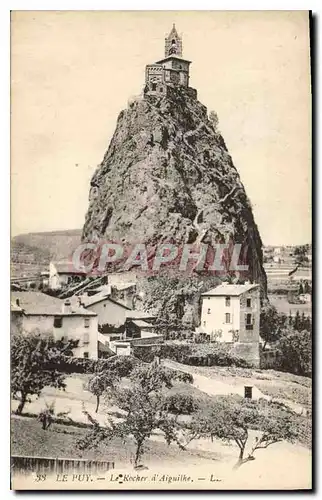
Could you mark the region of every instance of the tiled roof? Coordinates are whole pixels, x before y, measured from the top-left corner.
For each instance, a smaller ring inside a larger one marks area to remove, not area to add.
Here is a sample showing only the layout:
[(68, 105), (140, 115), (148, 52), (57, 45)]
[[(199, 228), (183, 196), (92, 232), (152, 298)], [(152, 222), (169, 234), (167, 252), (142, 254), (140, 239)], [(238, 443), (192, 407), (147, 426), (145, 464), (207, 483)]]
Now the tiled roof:
[(56, 269), (59, 274), (74, 274), (85, 275), (86, 273), (81, 271), (75, 267), (71, 261), (62, 261), (58, 262), (52, 262)]
[(85, 308), (89, 308), (93, 305), (103, 301), (107, 300), (126, 309), (130, 310), (130, 307), (129, 307), (124, 303), (120, 300), (115, 300), (117, 299), (111, 298), (108, 294), (104, 293), (106, 294), (96, 294), (92, 296), (88, 297), (83, 297), (82, 300), (83, 303)]
[(69, 308), (65, 307), (63, 313), (63, 306), (66, 299), (62, 300), (45, 294), (40, 292), (13, 292), (11, 296), (13, 304), (18, 305), (17, 300), (18, 299), (20, 309), (21, 307), (26, 315), (52, 315), (73, 316), (77, 315), (86, 316), (96, 316), (96, 313), (87, 310), (73, 303)]
[(128, 289), (137, 285), (136, 284), (135, 282), (130, 282), (128, 283), (116, 283), (110, 286), (114, 286), (112, 287), (115, 288), (119, 291)]
[(136, 320), (132, 320), (132, 324), (133, 323), (140, 328), (150, 328), (154, 326), (150, 324), (143, 320), (138, 319)]
[(177, 54), (172, 54), (156, 62), (155, 64), (162, 64), (164, 62), (170, 60), (168, 59), (173, 59), (190, 63), (192, 62), (186, 59), (185, 59)]
[(82, 301), (84, 305), (86, 308), (91, 306), (92, 305), (103, 301), (109, 299), (110, 293), (106, 292), (101, 292), (103, 293), (98, 293), (90, 296), (84, 297), (82, 297)]
[(100, 341), (98, 341), (98, 348), (99, 352), (104, 352), (110, 355), (111, 356), (115, 356), (115, 352), (112, 351), (108, 346), (104, 344)]
[(113, 298), (109, 297), (109, 300), (113, 303), (118, 305), (130, 311), (131, 311), (131, 308), (127, 306), (124, 302), (118, 299), (117, 300)]
[(246, 284), (242, 285), (230, 284), (222, 284), (217, 287), (210, 290), (202, 294), (202, 296), (240, 296), (240, 295), (249, 291), (255, 288), (259, 287), (259, 285), (257, 284)]
[(130, 319), (144, 319), (155, 318), (156, 316), (152, 314), (143, 311), (137, 310), (130, 310), (126, 313), (126, 317)]

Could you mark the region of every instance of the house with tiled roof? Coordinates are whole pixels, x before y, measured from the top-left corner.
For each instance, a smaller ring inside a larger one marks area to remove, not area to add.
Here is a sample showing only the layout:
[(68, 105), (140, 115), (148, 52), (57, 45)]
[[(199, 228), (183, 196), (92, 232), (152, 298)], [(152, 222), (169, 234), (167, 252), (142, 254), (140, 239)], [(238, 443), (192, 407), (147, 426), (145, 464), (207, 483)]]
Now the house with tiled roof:
[[(133, 310), (125, 303), (121, 300), (113, 298), (109, 293), (102, 292), (89, 296), (82, 296), (80, 300), (83, 307), (97, 314), (100, 333), (99, 338), (100, 342), (107, 346), (117, 354), (127, 355), (131, 354), (131, 347), (133, 342), (149, 342), (150, 338), (152, 343), (161, 337), (155, 333), (155, 328), (153, 324), (155, 316), (143, 311)], [(75, 300), (73, 297), (70, 299)]]
[(118, 327), (126, 322), (133, 321), (142, 321), (142, 327), (146, 327), (148, 323), (153, 323), (156, 316), (143, 311), (131, 309), (123, 300), (113, 298), (110, 294), (103, 293), (99, 293), (91, 296), (82, 296), (81, 301), (82, 305), (87, 309), (95, 312), (98, 316), (98, 325), (104, 325), (109, 324)]
[(75, 357), (98, 359), (98, 321), (96, 313), (83, 307), (80, 303), (73, 303), (68, 299), (62, 300), (58, 298), (50, 296), (40, 292), (33, 292), (12, 292), (11, 303), (12, 331), (19, 330), (25, 334), (37, 332), (45, 336), (49, 335), (53, 336), (56, 340), (78, 340), (78, 347), (73, 350)]
[(141, 320), (145, 321), (143, 322), (154, 324), (154, 323), (156, 319), (156, 315), (148, 312), (137, 310), (128, 310), (126, 314), (127, 319), (130, 320), (130, 319), (134, 321)]
[(63, 286), (80, 281), (86, 278), (86, 273), (81, 270), (76, 268), (71, 261), (66, 261), (57, 262), (51, 261), (49, 265), (49, 275), (48, 279), (49, 287), (53, 290), (60, 290)]
[(118, 328), (125, 323), (126, 317), (127, 312), (131, 310), (125, 303), (120, 300), (117, 300), (111, 297), (110, 293), (106, 293), (102, 292), (91, 296), (81, 296), (81, 302), (83, 306), (86, 310), (92, 311), (96, 313), (98, 318), (98, 325), (112, 325)]
[(202, 294), (201, 323), (195, 334), (200, 335), (210, 341), (230, 343), (234, 345), (237, 354), (242, 351), (244, 358), (250, 358), (254, 365), (259, 364), (259, 344), (260, 298), (260, 288), (258, 284), (232, 284), (224, 283)]

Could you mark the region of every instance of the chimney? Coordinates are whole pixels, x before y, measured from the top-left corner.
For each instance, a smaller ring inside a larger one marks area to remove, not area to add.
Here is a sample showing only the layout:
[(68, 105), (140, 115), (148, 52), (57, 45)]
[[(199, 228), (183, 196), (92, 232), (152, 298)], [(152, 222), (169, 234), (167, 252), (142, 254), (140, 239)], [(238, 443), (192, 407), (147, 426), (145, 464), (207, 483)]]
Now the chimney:
[(70, 313), (71, 313), (71, 303), (70, 299), (67, 298), (64, 302), (62, 306), (62, 312), (63, 314)]

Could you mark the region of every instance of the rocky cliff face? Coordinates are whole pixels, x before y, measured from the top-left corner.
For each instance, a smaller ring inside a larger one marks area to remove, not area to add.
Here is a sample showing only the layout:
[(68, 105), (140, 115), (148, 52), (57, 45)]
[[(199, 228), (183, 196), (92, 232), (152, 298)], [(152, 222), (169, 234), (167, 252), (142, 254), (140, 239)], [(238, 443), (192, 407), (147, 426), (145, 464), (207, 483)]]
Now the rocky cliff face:
[(146, 243), (153, 246), (163, 241), (173, 240), (179, 243), (205, 243), (209, 245), (230, 240), (246, 247), (246, 260), (249, 267), (248, 279), (261, 284), (262, 296), (266, 297), (266, 277), (262, 265), (262, 243), (245, 190), (222, 137), (216, 130), (213, 120), (208, 119), (206, 108), (183, 88), (173, 88), (170, 95), (166, 97), (145, 96), (145, 98), (135, 100), (119, 115), (115, 132), (104, 158), (92, 178), (89, 199), (89, 206), (83, 230), (83, 240), (91, 241), (101, 239), (118, 241)]

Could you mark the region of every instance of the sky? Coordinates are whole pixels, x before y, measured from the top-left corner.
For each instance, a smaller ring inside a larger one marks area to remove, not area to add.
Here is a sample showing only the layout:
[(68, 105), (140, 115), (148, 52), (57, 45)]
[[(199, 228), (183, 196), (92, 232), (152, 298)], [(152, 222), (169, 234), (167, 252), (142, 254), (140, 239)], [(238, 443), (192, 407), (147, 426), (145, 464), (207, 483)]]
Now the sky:
[(82, 228), (87, 208), (90, 179), (102, 159), (112, 137), (119, 112), (126, 107), (132, 96), (141, 94), (144, 85), (145, 65), (159, 60), (164, 55), (164, 39), (175, 22), (179, 34), (183, 34), (183, 57), (192, 61), (190, 69), (190, 85), (198, 90), (198, 98), (210, 111), (215, 109), (219, 118), (219, 127), (252, 204), (256, 222), (265, 245), (302, 244), (311, 242), (311, 105), (308, 16), (307, 12), (267, 11), (235, 12), (213, 11), (150, 12), (84, 11), (14, 11), (11, 18), (11, 192), (12, 234), (40, 231)]

